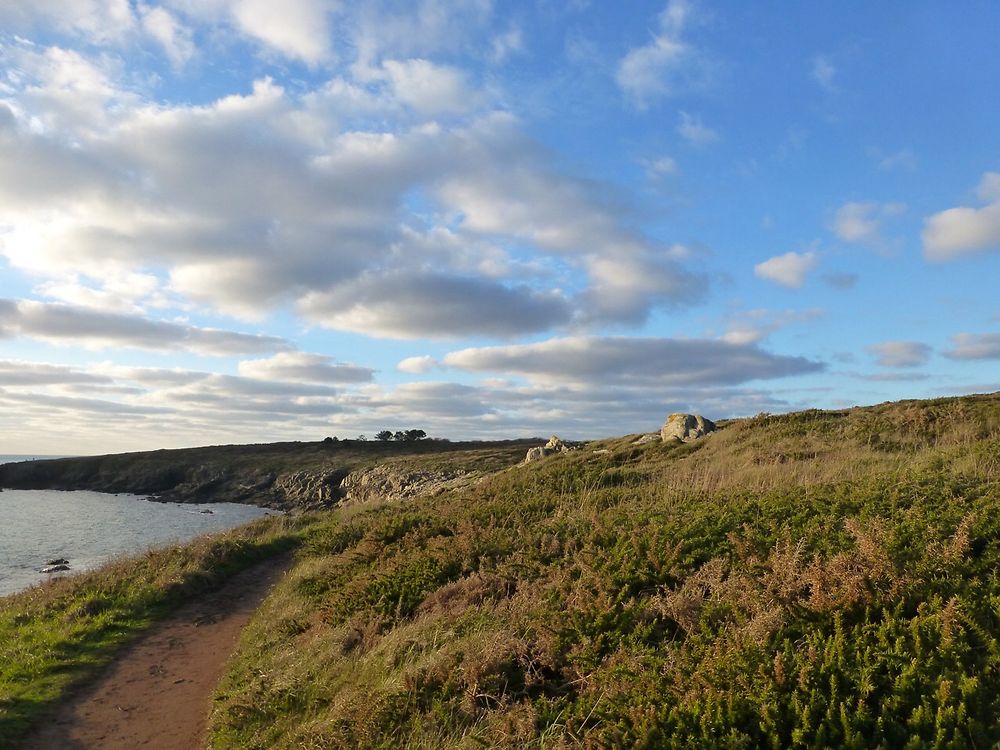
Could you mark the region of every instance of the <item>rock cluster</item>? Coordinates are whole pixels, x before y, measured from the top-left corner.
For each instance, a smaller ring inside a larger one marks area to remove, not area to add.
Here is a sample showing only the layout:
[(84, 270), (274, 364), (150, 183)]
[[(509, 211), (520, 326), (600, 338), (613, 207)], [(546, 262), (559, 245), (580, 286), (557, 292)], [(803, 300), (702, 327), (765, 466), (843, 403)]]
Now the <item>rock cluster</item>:
[(458, 485), (469, 479), (469, 472), (463, 470), (443, 471), (401, 471), (395, 467), (380, 465), (369, 469), (352, 472), (345, 477), (340, 485), (341, 505), (350, 505), (378, 500), (395, 501), (426, 494), (435, 494)]
[(341, 470), (330, 471), (299, 471), (272, 477), (271, 492), (284, 504), (290, 507), (309, 509), (317, 509), (334, 505), (341, 497), (341, 481), (346, 473)]
[(673, 440), (678, 440), (682, 442), (690, 442), (706, 435), (716, 430), (716, 426), (714, 422), (699, 415), (679, 413), (669, 415), (660, 432), (661, 439), (665, 442)]
[(544, 446), (529, 449), (523, 463), (531, 463), (552, 454), (563, 453), (580, 448), (582, 444), (574, 441), (564, 441), (554, 434)]
[(55, 558), (46, 561), (45, 565), (38, 571), (42, 573), (52, 573), (66, 571), (70, 570), (69, 560), (62, 558)]

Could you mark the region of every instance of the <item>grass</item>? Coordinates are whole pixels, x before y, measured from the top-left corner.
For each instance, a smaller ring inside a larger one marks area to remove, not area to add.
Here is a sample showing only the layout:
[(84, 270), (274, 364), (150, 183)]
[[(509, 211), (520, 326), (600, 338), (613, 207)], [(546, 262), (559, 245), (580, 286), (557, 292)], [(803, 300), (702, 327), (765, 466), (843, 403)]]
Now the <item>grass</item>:
[(809, 412), (728, 422), (710, 438), (686, 445), (611, 440), (496, 474), (473, 486), (400, 504), (333, 512), (306, 530), (297, 564), (253, 618), (216, 697), (210, 744), (217, 748), (453, 747), (928, 748), (989, 747), (1000, 741), (1000, 460), (1000, 397), (990, 396), (903, 403), (839, 412)]
[[(228, 575), (264, 557), (296, 546), (296, 564), (255, 615), (216, 694), (209, 743), (216, 748), (506, 748), (615, 747), (740, 748), (773, 747), (956, 748), (1000, 745), (1000, 443), (1000, 396), (981, 396), (729, 421), (711, 437), (690, 444), (634, 443), (635, 436), (603, 441), (521, 467), (510, 465), (522, 446), (476, 446), (477, 480), (431, 497), (258, 522), (233, 532), (162, 550), (0, 600), (0, 747), (12, 744), (68, 689), (105, 663), (123, 643), (183, 602), (218, 586)], [(416, 454), (373, 448), (364, 461), (426, 472), (465, 467), (473, 454), (437, 450)], [(296, 470), (288, 448), (278, 447), (283, 468)], [(329, 448), (308, 447), (307, 463)]]
[(13, 747), (68, 689), (94, 674), (126, 642), (183, 603), (220, 586), (228, 577), (260, 560), (295, 547), (311, 517), (278, 517), (261, 519), (228, 532), (202, 537), (188, 544), (155, 549), (137, 557), (126, 557), (95, 571), (52, 581), (0, 599), (0, 747)]

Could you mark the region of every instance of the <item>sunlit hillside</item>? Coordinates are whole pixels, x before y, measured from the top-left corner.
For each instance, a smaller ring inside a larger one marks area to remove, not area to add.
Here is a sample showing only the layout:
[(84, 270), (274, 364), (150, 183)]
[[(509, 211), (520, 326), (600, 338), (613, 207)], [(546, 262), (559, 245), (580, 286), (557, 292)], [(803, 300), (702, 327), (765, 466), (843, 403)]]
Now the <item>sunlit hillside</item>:
[(734, 421), (690, 444), (612, 440), (501, 472), (471, 489), (390, 506), (336, 512), (310, 530), (295, 569), (260, 610), (218, 695), (212, 719), (215, 747), (984, 747), (999, 741), (997, 671), (1000, 661), (1000, 581), (1000, 396), (899, 403), (834, 413), (814, 411)]

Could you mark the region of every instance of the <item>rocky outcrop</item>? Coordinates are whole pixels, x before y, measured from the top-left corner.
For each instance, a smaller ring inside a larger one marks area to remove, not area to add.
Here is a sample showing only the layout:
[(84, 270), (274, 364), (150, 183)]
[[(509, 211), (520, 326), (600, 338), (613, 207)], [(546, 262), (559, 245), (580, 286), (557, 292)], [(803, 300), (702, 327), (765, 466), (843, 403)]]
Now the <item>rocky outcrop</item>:
[(541, 459), (550, 453), (545, 447), (535, 447), (529, 449), (526, 454), (524, 461), (525, 464), (531, 463)]
[(676, 440), (683, 442), (690, 442), (706, 435), (716, 430), (716, 425), (711, 421), (699, 415), (679, 413), (669, 415), (660, 432), (661, 439), (665, 442)]
[(269, 491), (276, 501), (287, 507), (306, 509), (319, 509), (335, 505), (343, 496), (341, 485), (347, 473), (342, 470), (332, 470), (328, 471), (300, 471), (279, 476), (273, 479)]
[(564, 441), (554, 434), (544, 446), (528, 449), (523, 464), (531, 463), (547, 456), (579, 449), (583, 443), (572, 441)]
[(431, 471), (407, 471), (391, 466), (380, 465), (371, 468), (352, 472), (345, 477), (340, 485), (340, 505), (351, 505), (376, 501), (395, 501), (428, 494), (436, 494), (456, 487), (468, 482), (471, 476), (470, 472), (460, 470), (448, 471), (443, 470)]
[(313, 443), (289, 443), (218, 446), (0, 464), (0, 487), (26, 489), (88, 490), (110, 493), (130, 493), (165, 502), (188, 503), (227, 502), (250, 504), (287, 511), (329, 508), (342, 503), (367, 502), (377, 498), (397, 499), (438, 491), (515, 463), (531, 442), (525, 441), (500, 441), (461, 443), (430, 441), (388, 444), (332, 440)]

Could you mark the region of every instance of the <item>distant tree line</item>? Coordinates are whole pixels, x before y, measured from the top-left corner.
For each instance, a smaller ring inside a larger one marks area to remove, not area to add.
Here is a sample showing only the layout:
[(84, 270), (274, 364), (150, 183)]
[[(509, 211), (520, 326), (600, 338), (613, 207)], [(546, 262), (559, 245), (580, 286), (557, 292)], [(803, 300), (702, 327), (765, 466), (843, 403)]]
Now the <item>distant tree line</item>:
[(410, 442), (424, 439), (428, 436), (425, 431), (420, 429), (410, 429), (412, 430), (398, 431), (383, 430), (375, 434), (375, 439), (383, 442), (393, 440)]

